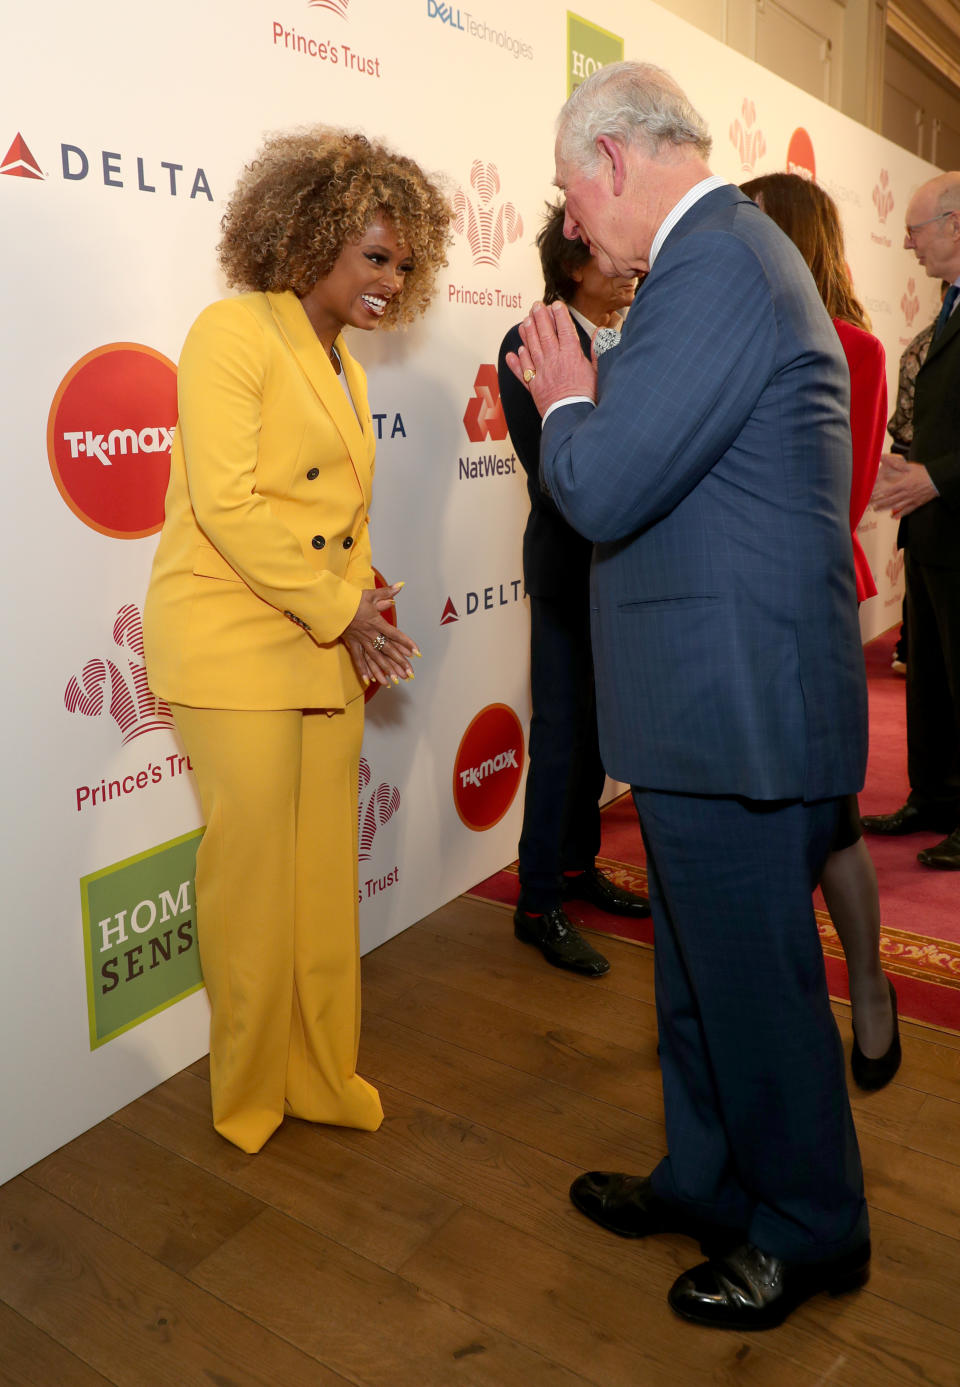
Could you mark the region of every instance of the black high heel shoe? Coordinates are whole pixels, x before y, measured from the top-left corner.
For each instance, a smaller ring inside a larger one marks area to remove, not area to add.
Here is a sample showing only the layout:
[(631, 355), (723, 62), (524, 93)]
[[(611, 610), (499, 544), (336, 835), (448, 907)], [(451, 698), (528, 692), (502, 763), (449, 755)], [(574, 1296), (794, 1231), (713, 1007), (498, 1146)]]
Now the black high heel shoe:
[(853, 1028), (853, 1047), (851, 1057), (851, 1071), (855, 1082), (862, 1090), (875, 1091), (885, 1086), (893, 1078), (900, 1066), (902, 1057), (899, 1029), (897, 1001), (895, 989), (887, 978), (893, 1015), (893, 1036), (890, 1045), (884, 1055), (878, 1058), (869, 1058), (864, 1055), (858, 1043), (855, 1026)]

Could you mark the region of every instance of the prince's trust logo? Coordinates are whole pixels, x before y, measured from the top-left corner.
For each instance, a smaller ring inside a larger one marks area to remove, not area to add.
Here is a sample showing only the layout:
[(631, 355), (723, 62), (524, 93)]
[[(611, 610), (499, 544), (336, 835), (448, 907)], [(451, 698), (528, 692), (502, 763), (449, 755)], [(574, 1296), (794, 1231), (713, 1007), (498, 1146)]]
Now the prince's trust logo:
[(79, 677), (71, 677), (64, 691), (64, 704), (68, 712), (91, 718), (110, 716), (121, 735), (123, 746), (146, 733), (173, 728), (173, 718), (169, 705), (150, 691), (145, 670), (141, 614), (136, 606), (129, 604), (119, 608), (113, 626), (113, 640), (119, 655), (109, 659), (92, 658), (84, 665)]
[(742, 172), (753, 172), (757, 161), (766, 153), (766, 144), (764, 135), (760, 128), (753, 129), (756, 119), (755, 102), (744, 96), (739, 117), (732, 122), (729, 132), (730, 141), (737, 151), (740, 159)]
[[(401, 797), (397, 787), (383, 780), (376, 784), (367, 757), (362, 757), (359, 764), (359, 863), (369, 862), (374, 857), (374, 842), (378, 833), (394, 816), (400, 807)], [(375, 872), (368, 879), (361, 875), (358, 885), (358, 899), (360, 904), (382, 893), (399, 882), (399, 867), (395, 863), (390, 870), (380, 875)]]
[(900, 305), (907, 327), (911, 328), (920, 308), (920, 302), (916, 292), (916, 284), (914, 278), (910, 277), (907, 282), (906, 289), (900, 301)]
[(475, 159), (471, 167), (470, 184), (472, 191), (458, 189), (453, 198), (455, 216), (454, 227), (457, 234), (467, 238), (475, 265), (499, 266), (500, 258), (505, 243), (514, 243), (523, 233), (523, 221), (515, 206), (510, 202), (498, 198), (501, 187), (499, 174), (496, 165)]

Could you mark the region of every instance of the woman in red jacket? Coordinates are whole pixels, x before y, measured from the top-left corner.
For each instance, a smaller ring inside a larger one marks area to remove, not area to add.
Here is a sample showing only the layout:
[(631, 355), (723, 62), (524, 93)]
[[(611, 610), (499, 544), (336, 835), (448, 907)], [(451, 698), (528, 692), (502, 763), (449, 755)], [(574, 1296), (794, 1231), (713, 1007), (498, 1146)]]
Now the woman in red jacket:
[[(884, 348), (869, 330), (867, 315), (854, 293), (845, 259), (842, 229), (835, 203), (816, 183), (793, 174), (776, 173), (755, 178), (741, 186), (796, 244), (809, 267), (841, 341), (852, 379), (850, 415), (853, 457), (850, 514), (858, 602), (876, 594), (876, 585), (856, 532), (875, 484), (886, 429), (887, 399)], [(875, 869), (862, 836), (856, 797), (850, 796), (821, 879), (823, 895), (846, 956), (854, 1032), (851, 1066), (855, 1081), (864, 1089), (879, 1089), (893, 1077), (901, 1058), (895, 990), (882, 971), (879, 952), (880, 912)]]

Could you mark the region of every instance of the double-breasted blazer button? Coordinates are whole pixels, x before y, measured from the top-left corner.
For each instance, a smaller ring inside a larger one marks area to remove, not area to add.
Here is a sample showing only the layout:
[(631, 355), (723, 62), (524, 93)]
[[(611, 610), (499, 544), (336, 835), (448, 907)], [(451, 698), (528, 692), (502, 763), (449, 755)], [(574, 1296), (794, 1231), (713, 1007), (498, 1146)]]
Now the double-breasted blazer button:
[(351, 536), (346, 536), (343, 541), (343, 548), (348, 549), (353, 546), (354, 541)]
[(316, 479), (319, 475), (319, 467), (311, 467), (306, 474), (307, 479), (311, 481)]
[(320, 550), (324, 548), (326, 543), (325, 537), (321, 535), (315, 535), (312, 539), (312, 545), (315, 549)]

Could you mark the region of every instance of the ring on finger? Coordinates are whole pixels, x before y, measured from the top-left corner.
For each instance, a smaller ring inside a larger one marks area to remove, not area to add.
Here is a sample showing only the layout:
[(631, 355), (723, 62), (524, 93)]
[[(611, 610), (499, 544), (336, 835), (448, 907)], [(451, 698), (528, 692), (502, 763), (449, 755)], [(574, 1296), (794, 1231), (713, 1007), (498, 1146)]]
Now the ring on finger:
[(524, 383), (529, 384), (530, 381), (536, 377), (536, 370), (528, 367), (523, 373), (523, 379)]
[(386, 636), (382, 633), (378, 633), (373, 642), (373, 648), (375, 652), (380, 653), (382, 652), (386, 644)]

